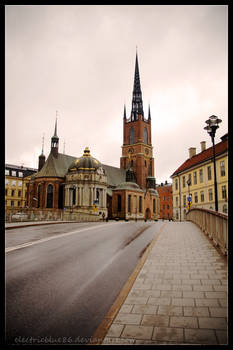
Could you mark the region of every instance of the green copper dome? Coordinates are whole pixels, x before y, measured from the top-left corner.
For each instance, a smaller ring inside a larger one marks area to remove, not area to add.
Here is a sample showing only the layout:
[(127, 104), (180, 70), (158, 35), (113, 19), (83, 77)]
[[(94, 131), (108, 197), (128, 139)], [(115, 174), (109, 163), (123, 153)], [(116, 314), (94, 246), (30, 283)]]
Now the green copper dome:
[(143, 192), (139, 186), (139, 185), (133, 182), (123, 182), (119, 184), (115, 190), (125, 189), (128, 190), (134, 190)]

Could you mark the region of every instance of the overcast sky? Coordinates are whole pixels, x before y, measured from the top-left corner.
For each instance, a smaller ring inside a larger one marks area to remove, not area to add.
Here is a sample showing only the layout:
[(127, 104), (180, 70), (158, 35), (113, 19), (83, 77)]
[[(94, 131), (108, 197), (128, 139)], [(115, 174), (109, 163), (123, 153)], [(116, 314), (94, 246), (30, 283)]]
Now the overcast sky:
[(65, 144), (65, 154), (80, 157), (85, 147), (89, 147), (92, 155), (102, 163), (119, 167), (123, 140), (123, 110), (125, 102), (128, 118), (131, 111), (132, 96), (136, 51), (137, 46), (144, 113), (147, 118), (149, 102), (151, 108), (153, 153), (155, 160), (155, 175), (157, 183), (171, 181), (170, 176), (188, 157), (188, 149), (195, 146), (200, 153), (200, 141), (207, 141), (207, 147), (211, 146), (210, 136), (203, 129), (206, 121), (213, 113), (223, 120), (216, 134), (216, 144), (228, 130), (228, 10), (226, 5), (104, 5), (60, 5), (33, 6), (6, 6), (6, 77), (6, 125), (5, 129), (6, 141), (6, 163), (37, 168), (42, 148), (42, 138), (44, 133), (44, 155), (48, 156), (56, 118), (56, 109), (58, 113), (59, 152), (63, 153)]

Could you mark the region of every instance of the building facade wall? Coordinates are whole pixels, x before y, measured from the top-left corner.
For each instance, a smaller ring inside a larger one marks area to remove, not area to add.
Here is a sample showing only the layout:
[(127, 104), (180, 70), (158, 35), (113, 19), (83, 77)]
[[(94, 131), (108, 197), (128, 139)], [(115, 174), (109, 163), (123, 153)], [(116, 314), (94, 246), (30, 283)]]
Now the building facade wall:
[(173, 218), (173, 199), (172, 188), (172, 184), (168, 185), (166, 184), (162, 184), (156, 188), (158, 192), (160, 201), (160, 218), (163, 219), (169, 219)]
[(27, 185), (29, 177), (26, 175), (31, 173), (32, 174), (36, 172), (36, 169), (29, 168), (11, 165), (6, 165), (5, 168), (5, 210), (10, 209), (17, 209), (19, 210), (26, 207), (27, 203)]
[[(197, 207), (206, 209), (215, 210), (214, 178), (214, 166), (212, 161), (209, 160), (183, 172), (178, 175), (173, 177), (173, 217), (177, 220), (185, 220), (188, 209), (187, 206), (187, 198), (189, 194), (192, 196), (192, 203), (191, 208)], [(228, 154), (226, 153), (216, 158), (217, 185), (218, 191), (218, 205), (220, 213), (228, 214)], [(224, 176), (221, 170), (221, 165), (224, 161)], [(191, 185), (187, 186), (187, 180), (191, 177)]]

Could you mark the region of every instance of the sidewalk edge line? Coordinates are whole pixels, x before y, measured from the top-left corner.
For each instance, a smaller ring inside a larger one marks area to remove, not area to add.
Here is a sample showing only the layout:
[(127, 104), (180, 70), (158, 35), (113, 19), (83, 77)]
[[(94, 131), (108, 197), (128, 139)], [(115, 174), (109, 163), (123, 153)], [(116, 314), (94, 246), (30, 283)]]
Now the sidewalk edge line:
[(154, 245), (161, 233), (164, 227), (168, 223), (164, 223), (157, 234), (152, 241), (145, 251), (143, 255), (138, 262), (134, 270), (126, 282), (118, 296), (100, 324), (97, 328), (89, 341), (88, 345), (101, 345), (110, 327), (118, 313), (121, 307), (128, 295), (135, 281), (145, 262)]

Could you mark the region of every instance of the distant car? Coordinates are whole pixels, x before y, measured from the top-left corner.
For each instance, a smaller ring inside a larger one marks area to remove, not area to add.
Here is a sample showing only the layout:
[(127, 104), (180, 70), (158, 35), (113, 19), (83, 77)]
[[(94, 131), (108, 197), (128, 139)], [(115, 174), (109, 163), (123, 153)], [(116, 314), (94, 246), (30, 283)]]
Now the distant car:
[(24, 220), (28, 219), (28, 215), (27, 214), (18, 212), (19, 213), (16, 213), (12, 215), (12, 219), (18, 219), (16, 220), (22, 219), (20, 220), (26, 219)]

